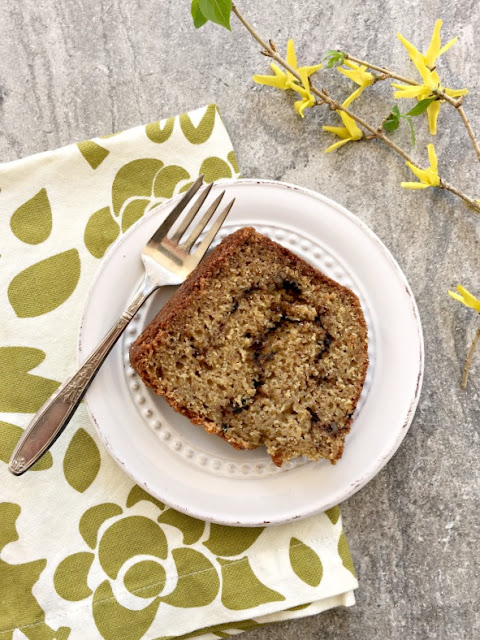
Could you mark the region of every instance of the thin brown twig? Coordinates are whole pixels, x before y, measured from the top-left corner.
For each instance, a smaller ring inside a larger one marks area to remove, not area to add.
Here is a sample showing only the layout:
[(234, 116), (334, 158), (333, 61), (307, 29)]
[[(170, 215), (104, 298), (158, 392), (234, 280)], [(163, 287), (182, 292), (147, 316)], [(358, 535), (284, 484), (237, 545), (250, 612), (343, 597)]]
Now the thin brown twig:
[(468, 196), (450, 184), (441, 179), (439, 187), (451, 192), (477, 211), (480, 211), (480, 206), (478, 202), (474, 199)]
[(470, 123), (466, 115), (462, 105), (456, 108), (460, 115), (469, 135), (476, 154), (479, 161), (480, 161), (480, 147)]
[(476, 333), (472, 342), (465, 362), (462, 379), (461, 385), (462, 389), (466, 388), (468, 377), (469, 371), (471, 367), (475, 350), (480, 339), (480, 325), (477, 329)]
[[(409, 154), (376, 128), (359, 116), (341, 105), (338, 101), (334, 99), (325, 91), (317, 88), (311, 83), (311, 91), (333, 110), (342, 111), (368, 131), (376, 138), (380, 140), (408, 162), (417, 167), (421, 168)], [(254, 28), (239, 11), (235, 4), (232, 4), (232, 11), (243, 25), (257, 42), (263, 47), (264, 52), (289, 72), (301, 82), (301, 78), (297, 70), (292, 67), (264, 40), (261, 37)], [(480, 212), (480, 204), (451, 185), (441, 180), (440, 186), (456, 195), (471, 206), (476, 212)], [(377, 70), (388, 73), (388, 70), (381, 68), (377, 68)], [(358, 60), (348, 56), (353, 62)], [(363, 64), (369, 64), (362, 61), (357, 61)]]

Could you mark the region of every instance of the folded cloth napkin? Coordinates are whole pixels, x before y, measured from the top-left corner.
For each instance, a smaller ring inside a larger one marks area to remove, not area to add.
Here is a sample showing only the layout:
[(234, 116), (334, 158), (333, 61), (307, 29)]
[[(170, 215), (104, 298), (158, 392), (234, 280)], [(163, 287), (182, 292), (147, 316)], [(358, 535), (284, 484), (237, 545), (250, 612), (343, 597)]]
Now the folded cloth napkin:
[(58, 443), (29, 472), (18, 478), (9, 474), (6, 464), (25, 425), (56, 388), (76, 367), (77, 328), (86, 294), (104, 253), (120, 235), (154, 205), (182, 191), (202, 172), (207, 182), (240, 175), (231, 142), (215, 104), (197, 110), (131, 130), (0, 165), (0, 307), (2, 311), (0, 343), (0, 640), (24, 637), (31, 639), (127, 640), (230, 636), (266, 623), (311, 615), (335, 606), (353, 604), (357, 582), (337, 507), (310, 519), (271, 528), (235, 528), (205, 523), (174, 511), (135, 486), (104, 450), (82, 404)]

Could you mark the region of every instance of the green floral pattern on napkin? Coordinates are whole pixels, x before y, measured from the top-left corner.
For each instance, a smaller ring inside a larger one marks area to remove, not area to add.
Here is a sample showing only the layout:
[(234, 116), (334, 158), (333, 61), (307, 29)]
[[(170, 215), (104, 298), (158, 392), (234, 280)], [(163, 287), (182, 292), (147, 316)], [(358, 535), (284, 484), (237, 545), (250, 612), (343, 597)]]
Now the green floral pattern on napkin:
[(0, 349), (0, 640), (12, 640), (16, 629), (32, 640), (74, 639), (149, 640), (196, 637), (223, 638), (269, 622), (309, 615), (340, 604), (351, 604), (357, 583), (338, 508), (304, 521), (273, 528), (233, 528), (202, 522), (167, 507), (134, 484), (105, 452), (82, 406), (51, 451), (20, 479), (7, 472), (7, 462), (26, 424), (59, 384), (75, 368), (77, 327), (86, 293), (102, 257), (119, 236), (156, 205), (185, 190), (201, 172), (207, 181), (238, 177), (239, 171), (232, 145), (215, 104), (196, 111), (112, 135), (0, 165), (0, 217), (1, 257), (0, 304), (3, 316)]

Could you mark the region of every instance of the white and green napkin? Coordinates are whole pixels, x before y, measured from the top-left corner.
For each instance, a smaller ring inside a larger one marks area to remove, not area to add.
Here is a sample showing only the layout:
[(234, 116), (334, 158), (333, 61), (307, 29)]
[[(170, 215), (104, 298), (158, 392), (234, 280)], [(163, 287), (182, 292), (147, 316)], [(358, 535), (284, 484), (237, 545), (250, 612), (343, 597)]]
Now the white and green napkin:
[(181, 514), (149, 496), (126, 476), (105, 451), (82, 405), (54, 448), (27, 474), (13, 478), (6, 465), (23, 428), (56, 387), (75, 370), (78, 326), (86, 293), (106, 250), (137, 220), (157, 204), (186, 188), (202, 172), (208, 181), (239, 176), (232, 144), (214, 104), (189, 113), (0, 166), (0, 640), (18, 639), (125, 640), (162, 640), (182, 637), (223, 638), (266, 623), (310, 615), (340, 605), (352, 605), (357, 582), (337, 507), (308, 520), (271, 528), (233, 528), (205, 523)]

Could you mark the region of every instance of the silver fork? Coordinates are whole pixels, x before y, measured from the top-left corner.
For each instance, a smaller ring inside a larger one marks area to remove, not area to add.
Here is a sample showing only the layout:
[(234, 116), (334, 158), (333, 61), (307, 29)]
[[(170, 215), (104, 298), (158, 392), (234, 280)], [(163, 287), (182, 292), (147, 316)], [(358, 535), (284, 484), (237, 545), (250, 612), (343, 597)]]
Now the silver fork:
[(174, 233), (168, 238), (169, 233), (181, 214), (203, 184), (203, 176), (200, 176), (171, 211), (143, 249), (141, 256), (145, 269), (144, 281), (132, 301), (99, 345), (75, 374), (61, 385), (34, 417), (20, 439), (12, 455), (8, 469), (15, 475), (20, 475), (29, 469), (51, 446), (68, 423), (102, 364), (132, 318), (151, 294), (161, 286), (170, 285), (177, 285), (183, 282), (204, 256), (219, 230), (233, 205), (234, 198), (220, 213), (196, 249), (192, 253), (192, 248), (214, 214), (217, 210), (225, 192), (221, 193), (209, 207), (183, 243), (180, 242), (210, 193), (213, 183), (201, 192), (183, 217)]

